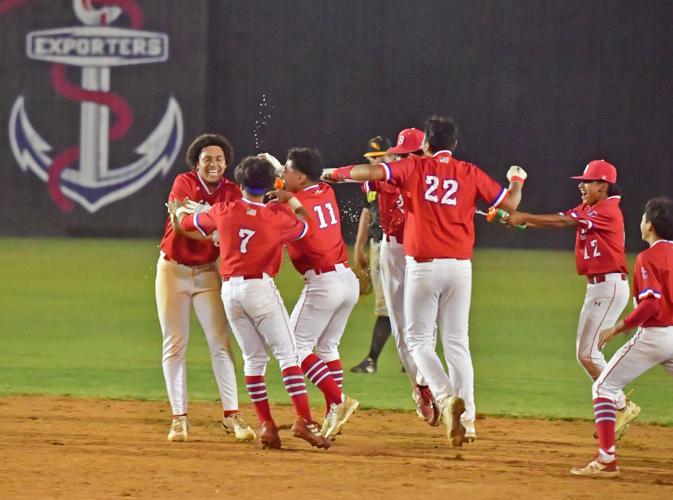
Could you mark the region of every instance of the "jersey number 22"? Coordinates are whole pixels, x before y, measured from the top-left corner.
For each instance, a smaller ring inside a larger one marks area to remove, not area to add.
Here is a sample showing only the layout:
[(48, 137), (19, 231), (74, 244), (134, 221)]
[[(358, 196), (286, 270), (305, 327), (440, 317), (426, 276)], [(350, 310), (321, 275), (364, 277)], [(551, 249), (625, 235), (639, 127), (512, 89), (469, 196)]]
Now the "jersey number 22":
[(437, 193), (440, 183), (439, 178), (433, 175), (426, 175), (425, 182), (429, 186), (425, 192), (424, 197), (427, 200), (434, 203), (438, 203), (445, 205), (455, 206), (457, 202), (455, 195), (458, 188), (458, 182), (452, 179), (444, 179), (442, 183), (442, 187), (445, 191), (440, 201), (439, 197)]

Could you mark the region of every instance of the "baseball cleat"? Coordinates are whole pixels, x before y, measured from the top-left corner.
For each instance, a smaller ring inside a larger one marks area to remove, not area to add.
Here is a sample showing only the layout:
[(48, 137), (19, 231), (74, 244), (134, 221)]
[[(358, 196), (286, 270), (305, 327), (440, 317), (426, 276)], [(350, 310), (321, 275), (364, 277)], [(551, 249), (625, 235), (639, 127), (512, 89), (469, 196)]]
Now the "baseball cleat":
[(168, 441), (175, 442), (184, 442), (188, 441), (189, 422), (187, 416), (183, 415), (174, 417), (167, 437)]
[(240, 413), (236, 413), (228, 417), (224, 417), (221, 423), (222, 427), (226, 433), (230, 434), (233, 433), (237, 442), (247, 442), (252, 441), (256, 438), (256, 434), (252, 429), (245, 421)]
[(262, 423), (260, 430), (260, 444), (263, 449), (281, 449), (281, 442), (275, 422), (271, 421), (266, 421)]
[(616, 440), (620, 440), (624, 436), (630, 425), (638, 416), (641, 410), (640, 407), (630, 400), (627, 399), (625, 408), (616, 412), (615, 433)]
[(301, 417), (297, 417), (291, 429), (293, 433), (293, 436), (300, 438), (308, 442), (312, 446), (327, 449), (331, 446), (331, 442), (320, 434), (320, 430), (315, 422), (307, 422)]
[(420, 388), (417, 386), (412, 393), (412, 396), (416, 404), (416, 412), (419, 418), (423, 420), (431, 426), (437, 426), (439, 423), (441, 413), (429, 388), (425, 387)]
[(462, 423), (466, 430), (464, 438), (465, 442), (471, 443), (475, 441), (477, 436), (476, 433), (475, 424), (474, 420), (463, 420)]
[(376, 361), (374, 361), (371, 357), (367, 357), (360, 363), (349, 370), (353, 373), (359, 373), (372, 374), (376, 373), (377, 369)]
[(593, 460), (583, 467), (573, 467), (571, 470), (571, 474), (576, 476), (591, 477), (615, 478), (620, 476), (620, 471), (616, 460), (606, 464), (597, 458)]
[[(326, 438), (332, 440), (339, 434), (344, 426), (359, 407), (360, 403), (356, 400), (345, 395), (343, 403), (337, 404), (332, 404), (329, 412), (326, 418), (327, 426), (327, 430), (321, 431), (321, 435)], [(325, 426), (323, 423), (323, 430)]]
[(446, 428), (447, 436), (453, 447), (461, 447), (464, 441), (466, 430), (460, 419), (465, 410), (465, 404), (463, 399), (457, 396), (450, 396), (442, 400), (440, 404), (441, 416), (443, 422)]

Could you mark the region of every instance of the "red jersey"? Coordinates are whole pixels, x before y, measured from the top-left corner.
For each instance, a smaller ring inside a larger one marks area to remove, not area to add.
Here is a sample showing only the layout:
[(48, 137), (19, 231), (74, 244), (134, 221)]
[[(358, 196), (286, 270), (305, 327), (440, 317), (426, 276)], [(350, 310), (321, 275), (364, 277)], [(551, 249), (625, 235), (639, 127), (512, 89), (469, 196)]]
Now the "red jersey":
[(644, 300), (656, 300), (658, 304), (658, 311), (656, 315), (648, 319), (640, 326), (647, 327), (662, 327), (673, 326), (673, 241), (663, 240), (658, 240), (648, 249), (642, 252), (637, 256), (634, 268), (633, 291), (634, 299), (638, 305)]
[(282, 243), (303, 238), (308, 233), (309, 227), (307, 222), (299, 220), (285, 211), (275, 210), (261, 203), (255, 203), (243, 198), (237, 201), (216, 204), (206, 213), (186, 216), (181, 223), (182, 228), (188, 231), (197, 230), (205, 236), (217, 230), (219, 234), (220, 270), (223, 277), (258, 275), (262, 273), (274, 276), (279, 272), (282, 256)]
[(295, 193), (295, 194), (307, 211), (312, 214), (315, 224), (315, 229), (310, 236), (298, 240), (288, 241), (286, 245), (289, 256), (298, 272), (302, 274), (311, 269), (321, 269), (348, 261), (348, 252), (342, 236), (340, 214), (334, 191), (328, 184), (322, 182)]
[(575, 251), (577, 274), (582, 275), (591, 275), (617, 272), (627, 273), (625, 254), (625, 236), (623, 215), (619, 206), (621, 196), (611, 196), (592, 205), (581, 204), (570, 210), (561, 213), (578, 221), (576, 236)]
[(421, 259), (445, 258), (468, 259), (472, 257), (475, 237), (474, 226), (474, 215), (477, 201), (480, 197), (491, 207), (497, 207), (506, 195), (507, 191), (488, 175), (475, 165), (455, 159), (449, 151), (439, 151), (431, 157), (412, 156), (395, 162), (381, 164), (386, 172), (386, 181), (399, 188), (404, 199), (405, 220), (404, 237), (404, 254)]
[[(241, 198), (241, 191), (237, 185), (223, 178), (217, 188), (211, 191), (194, 170), (180, 174), (175, 179), (168, 200), (170, 202), (176, 199), (181, 200), (188, 198), (193, 201), (212, 204), (233, 201)], [(164, 235), (160, 244), (161, 249), (167, 258), (189, 266), (198, 266), (213, 262), (218, 258), (219, 250), (208, 240), (197, 240), (175, 233), (168, 217), (166, 222)]]
[(378, 192), (377, 196), (379, 208), (380, 225), (384, 233), (389, 236), (394, 236), (399, 244), (403, 244), (403, 237), (405, 222), (403, 198), (399, 189), (385, 182), (377, 181), (369, 181), (362, 184), (363, 192)]

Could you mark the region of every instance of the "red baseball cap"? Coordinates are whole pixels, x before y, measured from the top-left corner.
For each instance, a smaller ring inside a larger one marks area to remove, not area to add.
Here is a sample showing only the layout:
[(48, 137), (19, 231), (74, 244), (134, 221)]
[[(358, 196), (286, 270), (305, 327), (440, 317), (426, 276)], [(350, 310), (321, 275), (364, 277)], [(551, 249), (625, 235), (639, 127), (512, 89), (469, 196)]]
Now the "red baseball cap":
[(397, 145), (387, 150), (387, 153), (392, 154), (408, 154), (422, 149), (422, 143), (425, 135), (423, 131), (415, 128), (408, 128), (403, 130), (398, 134)]
[(613, 165), (605, 160), (601, 159), (602, 160), (593, 160), (586, 165), (584, 172), (581, 176), (570, 177), (573, 179), (588, 181), (605, 181), (611, 184), (615, 184), (617, 181), (617, 170)]

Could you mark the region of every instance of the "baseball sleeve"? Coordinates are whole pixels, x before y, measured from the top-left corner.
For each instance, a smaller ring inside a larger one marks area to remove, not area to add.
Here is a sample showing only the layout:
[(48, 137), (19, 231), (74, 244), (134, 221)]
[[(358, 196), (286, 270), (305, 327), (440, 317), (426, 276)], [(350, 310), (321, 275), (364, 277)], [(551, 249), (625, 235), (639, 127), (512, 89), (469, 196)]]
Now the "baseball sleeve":
[(221, 204), (217, 204), (212, 207), (210, 211), (203, 213), (196, 213), (192, 215), (188, 215), (183, 218), (180, 223), (181, 228), (185, 231), (197, 231), (204, 237), (213, 232), (217, 227), (217, 219), (218, 215), (221, 210)]
[(185, 176), (180, 174), (174, 181), (171, 191), (169, 195), (169, 202), (177, 199), (182, 201), (186, 198), (190, 197), (192, 190), (189, 185)]
[(393, 162), (380, 164), (385, 173), (385, 181), (399, 188), (402, 188), (410, 176), (411, 172), (413, 172), (416, 164), (416, 158), (412, 156)]
[(310, 225), (306, 220), (300, 220), (286, 212), (276, 211), (276, 222), (279, 232), (280, 238), (282, 242), (299, 240), (309, 235)]
[(571, 209), (565, 211), (559, 212), (559, 215), (563, 215), (571, 218), (576, 221), (577, 224), (583, 227), (588, 230), (594, 227), (594, 223), (587, 215), (584, 205), (579, 205)]
[(634, 283), (633, 292), (638, 306), (623, 320), (628, 329), (642, 325), (651, 318), (656, 317), (659, 313), (662, 286), (652, 268), (652, 264), (641, 254), (637, 257), (634, 269)]
[(473, 165), (476, 180), (477, 194), (479, 198), (480, 198), (488, 204), (489, 208), (497, 208), (502, 202), (507, 194), (507, 189), (502, 187), (500, 184), (478, 167)]

